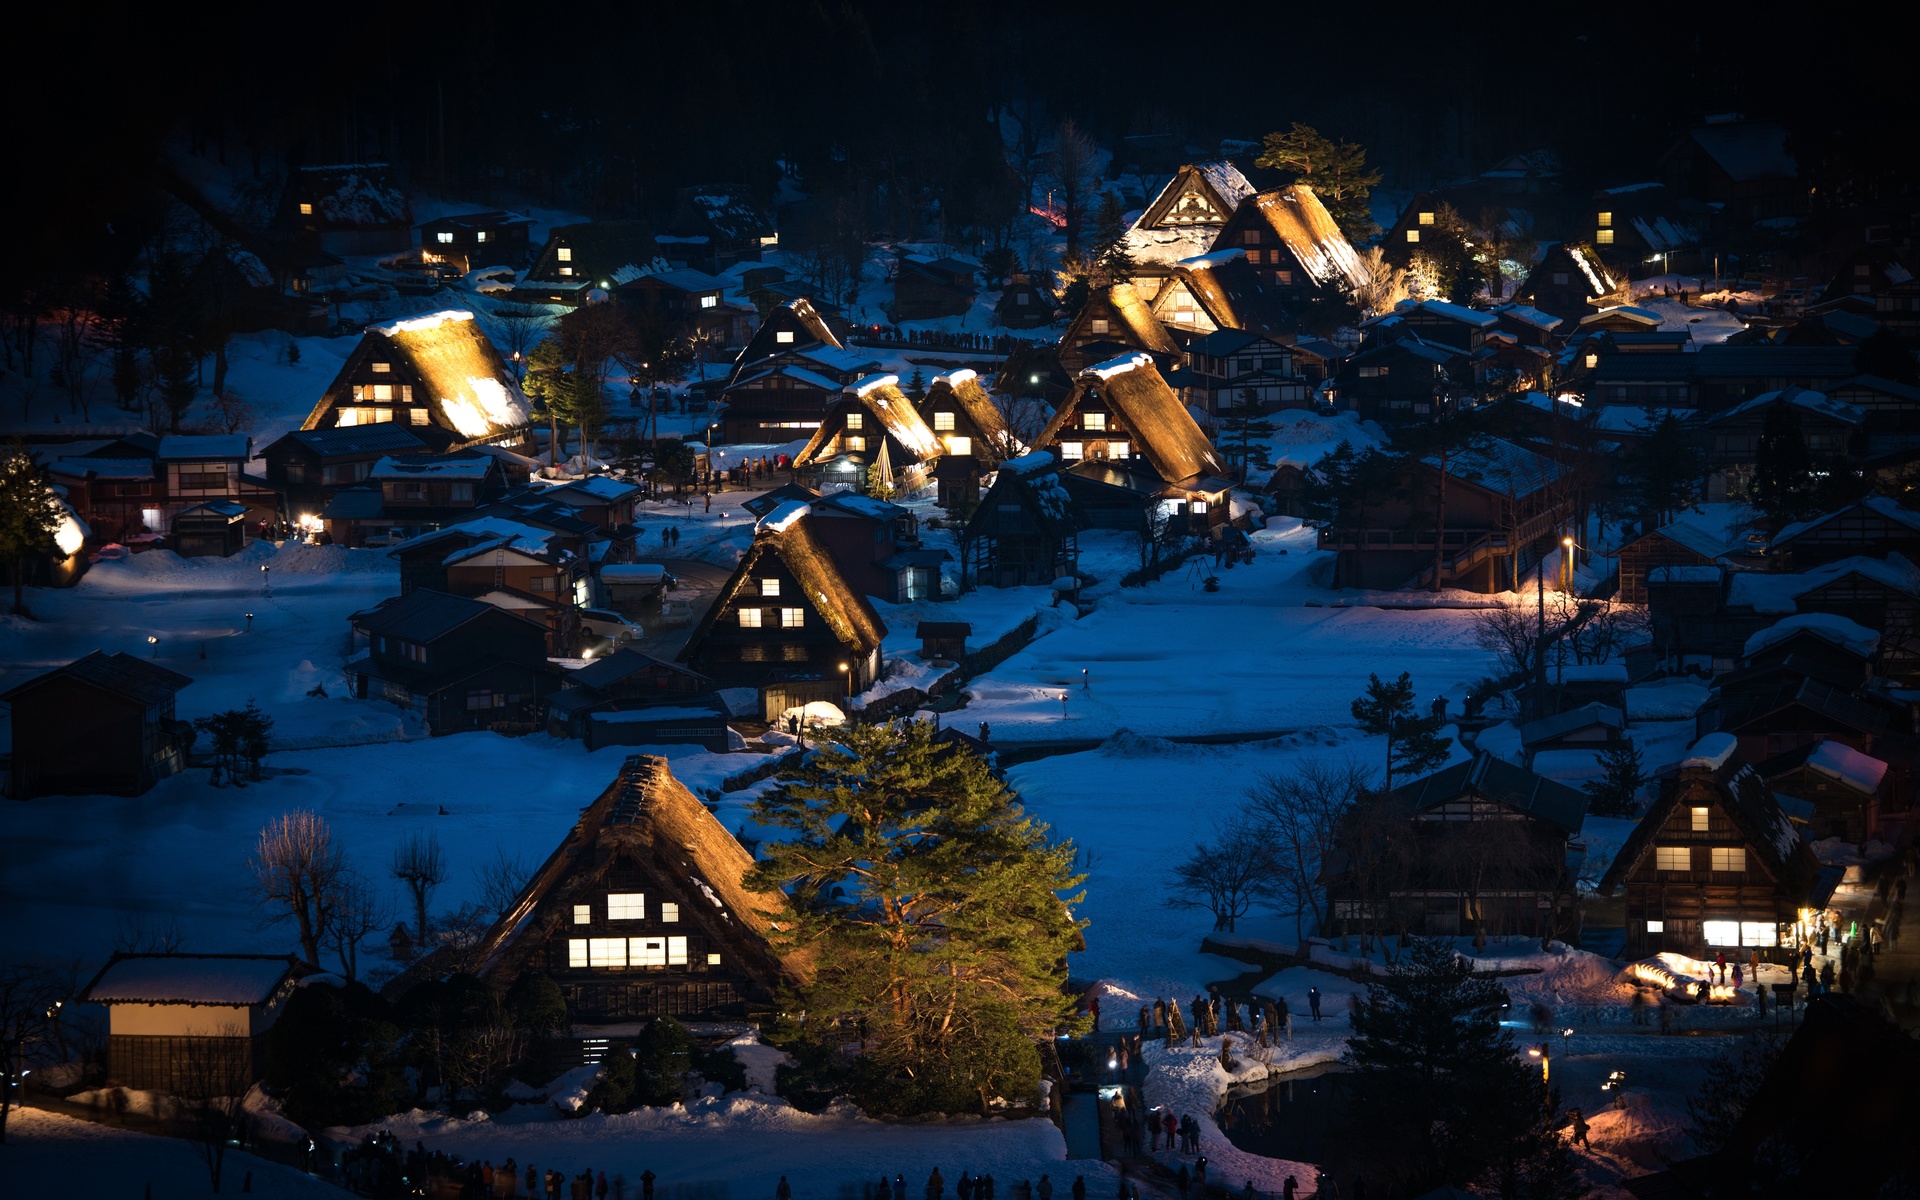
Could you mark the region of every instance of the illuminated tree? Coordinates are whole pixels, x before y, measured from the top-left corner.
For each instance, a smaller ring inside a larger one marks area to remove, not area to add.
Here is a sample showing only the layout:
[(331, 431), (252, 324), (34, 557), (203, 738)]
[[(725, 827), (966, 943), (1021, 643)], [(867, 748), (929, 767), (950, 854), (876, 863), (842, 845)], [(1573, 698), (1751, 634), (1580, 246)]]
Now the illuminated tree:
[(1286, 133), (1269, 133), (1263, 140), (1263, 150), (1255, 161), (1255, 166), (1291, 172), (1296, 182), (1309, 184), (1351, 242), (1369, 240), (1377, 230), (1369, 205), (1371, 190), (1382, 180), (1382, 171), (1366, 168), (1366, 149), (1354, 143), (1332, 141), (1313, 127), (1296, 121)]
[(17, 615), (29, 615), (24, 600), (24, 584), (30, 560), (55, 549), (54, 536), (65, 514), (23, 443), (16, 437), (0, 460), (0, 558), (7, 562), (12, 577), (14, 598), (12, 611)]

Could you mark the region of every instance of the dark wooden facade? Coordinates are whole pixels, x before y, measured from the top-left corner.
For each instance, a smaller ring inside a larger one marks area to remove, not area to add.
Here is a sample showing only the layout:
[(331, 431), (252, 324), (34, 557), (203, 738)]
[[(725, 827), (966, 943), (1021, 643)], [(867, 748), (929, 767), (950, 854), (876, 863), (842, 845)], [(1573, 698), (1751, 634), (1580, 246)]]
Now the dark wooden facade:
[(139, 795), (183, 768), (195, 734), (190, 724), (175, 718), (175, 694), (193, 681), (188, 677), (124, 653), (109, 655), (98, 651), (19, 685), (0, 696), (10, 707), (13, 750), (8, 792), (15, 799), (64, 794)]
[(347, 663), (359, 699), (374, 694), (421, 714), (435, 735), (478, 729), (526, 730), (539, 727), (545, 698), (559, 687), (559, 671), (547, 661), (548, 631), (545, 626), (476, 599), (421, 588), (353, 617), (354, 633), (365, 640), (366, 652)]
[(962, 537), (962, 587), (1045, 586), (1075, 573), (1077, 566), (1077, 535), (1086, 523), (1061, 482), (1056, 459), (1045, 451), (1003, 462), (993, 484), (969, 519)]
[(447, 263), (463, 273), (490, 266), (525, 267), (530, 253), (529, 236), (532, 220), (516, 214), (496, 210), (443, 217), (418, 225), (422, 255)]

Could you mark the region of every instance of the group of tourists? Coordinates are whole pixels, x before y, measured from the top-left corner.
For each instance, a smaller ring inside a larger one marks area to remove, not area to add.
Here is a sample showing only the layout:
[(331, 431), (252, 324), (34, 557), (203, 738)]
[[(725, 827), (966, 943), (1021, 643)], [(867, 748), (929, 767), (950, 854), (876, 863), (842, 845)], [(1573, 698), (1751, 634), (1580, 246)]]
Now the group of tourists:
[[(628, 1200), (626, 1178), (589, 1169), (570, 1174), (559, 1170), (541, 1170), (531, 1162), (522, 1169), (511, 1156), (497, 1166), (490, 1160), (467, 1160), (417, 1144), (412, 1150), (404, 1149), (389, 1131), (370, 1134), (342, 1156), (337, 1168), (339, 1180), (354, 1191), (378, 1197), (424, 1194), (446, 1200), (610, 1200)], [(650, 1170), (643, 1172), (633, 1200), (654, 1200), (655, 1174)]]
[[(996, 1183), (991, 1173), (970, 1174), (963, 1170), (956, 1185), (958, 1200), (996, 1200)], [(1013, 1186), (1010, 1200), (1053, 1200), (1056, 1188), (1049, 1175), (1042, 1173), (1037, 1182), (1024, 1178)], [(876, 1184), (865, 1190), (864, 1200), (906, 1200), (906, 1182), (903, 1175), (897, 1173), (890, 1182), (883, 1176)], [(945, 1200), (946, 1182), (937, 1166), (927, 1179), (924, 1192), (925, 1200)], [(1076, 1176), (1070, 1190), (1071, 1200), (1086, 1200), (1087, 1190), (1084, 1176)], [(779, 1194), (775, 1200), (790, 1200), (786, 1194)]]
[[(1243, 1017), (1241, 1004), (1210, 989), (1206, 996), (1195, 995), (1184, 1016), (1176, 998), (1156, 998), (1151, 1006), (1142, 1005), (1138, 1013), (1138, 1036), (1142, 1041), (1157, 1035), (1168, 1049), (1188, 1039), (1198, 1049), (1201, 1038), (1236, 1032), (1249, 1034), (1263, 1048), (1282, 1039), (1292, 1039), (1292, 1016), (1284, 997), (1251, 997), (1246, 1005)], [(1321, 1019), (1318, 988), (1311, 989), (1308, 997), (1314, 1021)]]

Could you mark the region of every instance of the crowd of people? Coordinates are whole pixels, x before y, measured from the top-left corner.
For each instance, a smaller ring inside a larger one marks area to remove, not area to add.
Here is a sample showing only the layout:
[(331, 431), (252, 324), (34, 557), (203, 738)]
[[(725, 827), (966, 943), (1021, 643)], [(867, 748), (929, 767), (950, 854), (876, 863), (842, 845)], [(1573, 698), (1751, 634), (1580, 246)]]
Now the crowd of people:
[[(387, 1130), (369, 1135), (342, 1155), (335, 1169), (338, 1182), (363, 1195), (381, 1198), (422, 1195), (440, 1200), (626, 1200), (631, 1186), (623, 1175), (585, 1169), (577, 1173), (541, 1168), (531, 1162), (522, 1167), (510, 1156), (497, 1165), (490, 1160), (468, 1160), (424, 1147), (423, 1142), (408, 1150)], [(648, 1169), (632, 1187), (633, 1200), (654, 1200), (655, 1173)]]

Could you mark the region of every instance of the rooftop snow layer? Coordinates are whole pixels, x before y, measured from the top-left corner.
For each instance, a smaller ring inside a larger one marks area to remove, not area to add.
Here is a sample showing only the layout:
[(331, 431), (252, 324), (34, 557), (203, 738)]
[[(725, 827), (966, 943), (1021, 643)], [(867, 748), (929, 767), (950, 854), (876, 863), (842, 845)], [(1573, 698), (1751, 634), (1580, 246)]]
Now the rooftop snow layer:
[(1653, 685), (1629, 688), (1623, 694), (1627, 717), (1630, 722), (1685, 719), (1694, 717), (1711, 694), (1705, 685), (1684, 683), (1669, 683), (1663, 686)]
[(249, 956), (143, 955), (123, 958), (110, 964), (86, 991), (85, 1000), (101, 1003), (203, 1004), (236, 1006), (258, 1004), (268, 1000), (290, 969), (290, 961), (285, 957)]
[(1869, 793), (1877, 791), (1888, 769), (1887, 763), (1831, 739), (1820, 741), (1807, 760), (1807, 765), (1811, 768), (1847, 784), (1859, 791)]
[(1753, 634), (1743, 647), (1743, 656), (1749, 657), (1801, 631), (1807, 631), (1863, 657), (1870, 656), (1879, 645), (1879, 634), (1835, 613), (1795, 613)]
[(784, 532), (811, 513), (810, 503), (795, 500), (783, 503), (771, 511), (757, 523), (755, 529), (756, 533), (771, 532)]
[(1715, 732), (1705, 735), (1696, 741), (1680, 764), (1684, 768), (1705, 768), (1717, 771), (1729, 763), (1738, 749), (1738, 740), (1732, 733)]
[(887, 386), (898, 385), (899, 377), (894, 374), (879, 374), (860, 379), (850, 386), (855, 395), (863, 397), (873, 391)]
[(1142, 352), (1134, 352), (1101, 362), (1082, 369), (1081, 376), (1094, 376), (1104, 380), (1143, 367), (1150, 367), (1153, 361), (1150, 355)]

